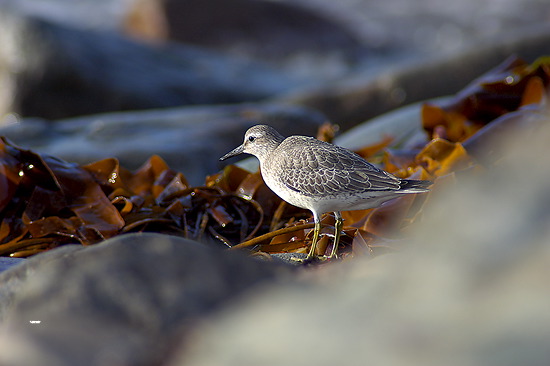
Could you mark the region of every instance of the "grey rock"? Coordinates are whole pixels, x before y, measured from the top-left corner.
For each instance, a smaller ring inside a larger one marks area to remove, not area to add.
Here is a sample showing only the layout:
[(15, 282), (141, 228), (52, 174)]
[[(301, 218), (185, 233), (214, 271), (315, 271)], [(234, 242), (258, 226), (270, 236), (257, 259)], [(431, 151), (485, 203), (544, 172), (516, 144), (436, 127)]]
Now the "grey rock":
[(366, 365), (477, 365), (514, 366), (519, 364), (545, 366), (550, 358), (548, 343), (550, 335), (550, 292), (547, 281), (550, 267), (549, 233), (550, 170), (545, 159), (549, 152), (550, 127), (545, 129), (528, 141), (517, 141), (515, 134), (508, 138), (508, 149), (497, 166), (477, 175), (460, 175), (453, 186), (436, 185), (424, 214), (424, 219), (405, 250), (373, 259), (359, 258), (308, 273), (301, 284), (276, 285), (237, 305), (230, 311), (218, 313), (205, 321), (184, 341), (169, 366), (218, 365)]
[[(69, 252), (38, 265), (15, 292), (11, 307), (7, 312), (1, 326), (0, 361), (1, 365), (40, 365), (44, 366), (81, 365), (144, 365), (161, 364), (168, 356), (177, 335), (184, 336), (197, 320), (224, 304), (258, 287), (264, 281), (277, 278), (288, 271), (288, 267), (245, 257), (241, 254), (210, 249), (199, 243), (180, 238), (156, 234), (131, 234), (117, 237), (100, 244)], [(50, 255), (57, 254), (55, 249)]]
[(114, 33), (84, 30), (54, 23), (41, 19), (22, 16), (0, 7), (0, 21), (4, 28), (0, 35), (0, 73), (0, 80), (4, 86), (0, 101), (0, 117), (7, 113), (52, 119), (111, 111), (155, 108), (202, 104), (231, 103), (259, 100), (286, 91), (295, 86), (295, 82), (283, 74), (252, 62), (238, 60), (213, 52), (190, 46), (171, 44), (153, 46), (132, 41)]
[(299, 131), (315, 136), (317, 129), (326, 119), (322, 114), (309, 109), (297, 106), (267, 103), (196, 107), (187, 107), (168, 109), (107, 114), (82, 117), (53, 122), (37, 119), (27, 119), (0, 129), (0, 135), (6, 136), (20, 146), (58, 157), (68, 161), (84, 164), (104, 158), (117, 157), (123, 166), (130, 169), (135, 169), (145, 162), (151, 155), (156, 154), (164, 158), (172, 169), (183, 172), (191, 184), (196, 185), (202, 184), (206, 175), (215, 173), (220, 170), (219, 158), (233, 147), (242, 143), (242, 137), (247, 128), (260, 122), (270, 124), (279, 129), (284, 133), (295, 134)]

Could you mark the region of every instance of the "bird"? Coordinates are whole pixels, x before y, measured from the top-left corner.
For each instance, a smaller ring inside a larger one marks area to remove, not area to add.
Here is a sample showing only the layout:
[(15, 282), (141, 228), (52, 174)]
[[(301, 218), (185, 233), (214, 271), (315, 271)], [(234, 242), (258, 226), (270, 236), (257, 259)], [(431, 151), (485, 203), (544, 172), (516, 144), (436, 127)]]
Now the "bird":
[(283, 200), (295, 206), (311, 211), (314, 219), (314, 231), (312, 243), (304, 262), (311, 262), (315, 257), (315, 252), (321, 228), (321, 216), (328, 212), (335, 212), (335, 229), (333, 246), (330, 255), (322, 258), (327, 259), (336, 258), (343, 222), (341, 211), (363, 210), (378, 207), (388, 201), (406, 194), (427, 193), (433, 182), (426, 180), (412, 180), (399, 178), (371, 164), (357, 154), (345, 148), (307, 136), (292, 136), (285, 138), (271, 126), (260, 124), (247, 129), (242, 144), (221, 157), (220, 161), (245, 153), (255, 156), (259, 160), (261, 175), (267, 186)]

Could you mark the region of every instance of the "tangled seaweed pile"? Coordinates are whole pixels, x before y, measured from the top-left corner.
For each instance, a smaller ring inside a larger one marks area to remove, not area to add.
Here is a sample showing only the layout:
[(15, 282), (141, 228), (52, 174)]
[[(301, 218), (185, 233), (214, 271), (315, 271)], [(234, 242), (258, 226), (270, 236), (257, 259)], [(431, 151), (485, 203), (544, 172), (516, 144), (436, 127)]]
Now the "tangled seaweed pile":
[[(266, 187), (259, 173), (250, 173), (235, 166), (228, 166), (220, 173), (207, 177), (203, 187), (190, 187), (183, 175), (170, 169), (160, 157), (154, 155), (137, 171), (131, 172), (121, 167), (116, 159), (112, 158), (81, 166), (19, 148), (2, 137), (0, 146), (0, 256), (26, 257), (64, 244), (77, 243), (89, 245), (123, 233), (146, 231), (172, 234), (234, 248), (251, 247), (256, 252), (272, 253), (285, 252), (306, 252), (311, 241), (313, 224), (308, 211), (293, 207), (282, 201)], [(479, 171), (481, 154), (486, 152), (488, 141), (493, 140), (503, 131), (511, 128), (525, 128), (525, 117), (547, 107), (545, 101), (550, 82), (550, 59), (542, 58), (530, 65), (518, 59), (511, 59), (476, 80), (453, 98), (437, 105), (425, 104), (422, 110), (422, 124), (427, 133), (427, 144), (414, 150), (390, 150), (391, 138), (357, 152), (365, 158), (381, 157), (384, 169), (402, 178), (437, 180), (435, 187), (453, 180), (456, 171)], [(376, 209), (342, 212), (345, 220), (339, 255), (343, 257), (359, 253), (379, 254), (392, 249), (409, 226), (422, 215), (422, 206), (429, 200), (429, 195), (404, 196)], [(322, 233), (318, 248), (320, 255), (328, 250), (329, 238), (333, 231), (334, 218), (329, 214), (324, 216)], [(334, 134), (333, 126), (326, 125), (319, 132), (321, 139), (330, 140)]]

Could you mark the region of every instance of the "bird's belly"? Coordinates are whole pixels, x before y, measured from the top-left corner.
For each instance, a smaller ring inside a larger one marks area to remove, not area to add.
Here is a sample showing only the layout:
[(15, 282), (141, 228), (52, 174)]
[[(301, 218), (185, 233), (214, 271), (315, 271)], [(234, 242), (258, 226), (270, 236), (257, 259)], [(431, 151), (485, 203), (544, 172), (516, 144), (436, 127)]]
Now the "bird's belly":
[(348, 195), (340, 195), (338, 196), (322, 197), (311, 200), (312, 208), (320, 212), (343, 211), (361, 210), (373, 208), (380, 206), (384, 202), (392, 198), (382, 197), (374, 195), (364, 195), (360, 197)]
[(316, 196), (306, 195), (279, 184), (277, 182), (265, 180), (268, 187), (283, 200), (295, 206), (321, 213), (335, 211), (345, 211), (369, 209), (380, 206), (383, 203), (397, 196), (393, 195), (389, 196), (387, 192), (380, 194), (380, 192), (364, 193), (360, 195), (347, 194), (343, 193), (338, 195)]

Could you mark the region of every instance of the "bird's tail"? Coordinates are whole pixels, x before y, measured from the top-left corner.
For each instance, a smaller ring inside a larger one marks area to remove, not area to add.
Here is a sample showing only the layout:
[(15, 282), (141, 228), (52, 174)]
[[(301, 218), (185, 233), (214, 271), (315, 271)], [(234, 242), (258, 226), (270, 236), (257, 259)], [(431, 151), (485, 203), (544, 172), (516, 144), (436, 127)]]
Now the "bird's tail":
[(429, 187), (434, 183), (432, 181), (424, 180), (408, 180), (404, 179), (406, 180), (402, 180), (400, 186), (401, 186), (400, 190), (415, 192), (425, 192), (429, 191)]

